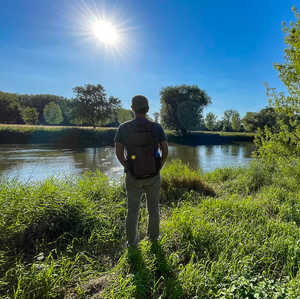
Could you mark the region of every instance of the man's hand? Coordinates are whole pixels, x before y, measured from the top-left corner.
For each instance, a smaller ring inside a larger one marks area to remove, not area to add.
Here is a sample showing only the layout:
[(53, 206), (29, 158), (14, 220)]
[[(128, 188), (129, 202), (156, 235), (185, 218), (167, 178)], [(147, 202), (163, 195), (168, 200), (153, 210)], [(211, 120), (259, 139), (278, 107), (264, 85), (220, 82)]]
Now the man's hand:
[(116, 143), (115, 145), (116, 153), (117, 158), (121, 164), (122, 164), (124, 168), (126, 168), (126, 164), (124, 152), (124, 145), (120, 143)]
[(162, 141), (160, 144), (160, 146), (162, 154), (161, 169), (165, 163), (167, 159), (168, 153), (168, 145), (167, 141)]

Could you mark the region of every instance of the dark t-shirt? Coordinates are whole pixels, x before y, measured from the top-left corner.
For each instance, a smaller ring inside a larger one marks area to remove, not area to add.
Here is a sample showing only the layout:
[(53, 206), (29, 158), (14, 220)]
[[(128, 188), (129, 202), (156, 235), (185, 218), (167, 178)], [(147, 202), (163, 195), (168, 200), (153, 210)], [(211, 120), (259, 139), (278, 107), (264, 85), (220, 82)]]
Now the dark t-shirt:
[[(128, 136), (130, 133), (130, 129), (132, 125), (139, 126), (149, 121), (147, 119), (143, 118), (135, 118), (135, 119), (124, 123), (120, 125), (116, 134), (115, 138), (115, 142), (123, 144), (126, 148), (127, 143), (125, 142), (128, 140)], [(167, 140), (164, 132), (160, 124), (153, 122), (153, 134), (156, 139), (157, 143), (160, 143)]]

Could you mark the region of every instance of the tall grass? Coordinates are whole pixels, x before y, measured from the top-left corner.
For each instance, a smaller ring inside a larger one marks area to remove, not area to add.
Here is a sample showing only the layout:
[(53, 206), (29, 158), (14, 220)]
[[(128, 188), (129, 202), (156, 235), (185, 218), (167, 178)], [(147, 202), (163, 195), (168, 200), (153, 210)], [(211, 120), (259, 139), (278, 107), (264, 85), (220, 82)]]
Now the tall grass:
[[(275, 171), (254, 161), (248, 168), (235, 168), (219, 169), (205, 175), (191, 169), (176, 160), (163, 169), (161, 239), (152, 245), (145, 237), (137, 247), (127, 251), (124, 226), (126, 210), (126, 194), (123, 185), (111, 185), (102, 173), (88, 173), (81, 177), (71, 177), (67, 179), (51, 179), (38, 183), (25, 184), (15, 181), (0, 181), (0, 297), (5, 298), (193, 298), (300, 298), (300, 207), (299, 202), (300, 188), (293, 178), (293, 171), (287, 169), (283, 180), (280, 171)], [(143, 203), (140, 218), (142, 234), (146, 232), (146, 209)]]

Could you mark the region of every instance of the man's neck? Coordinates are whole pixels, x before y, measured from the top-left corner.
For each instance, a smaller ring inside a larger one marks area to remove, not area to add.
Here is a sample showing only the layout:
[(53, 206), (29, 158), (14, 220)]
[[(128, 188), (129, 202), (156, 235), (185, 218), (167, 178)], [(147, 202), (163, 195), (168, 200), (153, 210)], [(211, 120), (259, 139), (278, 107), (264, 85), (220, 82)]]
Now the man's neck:
[(146, 115), (145, 114), (141, 114), (137, 113), (135, 116), (135, 118), (146, 118)]

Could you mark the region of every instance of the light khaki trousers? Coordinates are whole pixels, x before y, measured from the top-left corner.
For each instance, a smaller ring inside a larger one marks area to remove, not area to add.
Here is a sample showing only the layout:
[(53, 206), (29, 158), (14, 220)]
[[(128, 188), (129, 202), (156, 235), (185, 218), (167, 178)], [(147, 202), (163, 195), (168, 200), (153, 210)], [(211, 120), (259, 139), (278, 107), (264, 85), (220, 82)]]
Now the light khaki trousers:
[(127, 208), (126, 225), (127, 242), (129, 246), (136, 246), (139, 240), (138, 233), (138, 221), (139, 217), (140, 205), (142, 193), (146, 193), (147, 207), (149, 217), (148, 218), (148, 236), (151, 241), (156, 241), (159, 236), (159, 225), (160, 221), (159, 208), (160, 191), (161, 181), (160, 174), (150, 178), (142, 179), (137, 179), (132, 176), (128, 171), (126, 174)]

